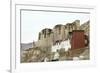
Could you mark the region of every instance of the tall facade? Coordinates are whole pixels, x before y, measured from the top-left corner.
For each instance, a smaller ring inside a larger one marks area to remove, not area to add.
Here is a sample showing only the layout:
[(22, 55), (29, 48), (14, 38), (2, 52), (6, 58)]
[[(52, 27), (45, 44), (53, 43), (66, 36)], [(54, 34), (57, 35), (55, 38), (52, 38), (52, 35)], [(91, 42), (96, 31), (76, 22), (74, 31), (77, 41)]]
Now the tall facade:
[(75, 21), (71, 23), (67, 23), (66, 25), (59, 24), (55, 25), (53, 29), (47, 28), (44, 29), (39, 32), (38, 41), (36, 42), (38, 47), (45, 48), (51, 48), (51, 46), (56, 44), (57, 43), (61, 43), (63, 41), (67, 40), (69, 37), (70, 32), (72, 32), (74, 30), (79, 30), (80, 25), (80, 21), (79, 20), (75, 20)]
[(50, 48), (51, 44), (52, 46), (53, 40), (53, 33), (52, 29), (46, 28), (44, 29), (40, 32), (39, 33), (37, 44), (38, 47), (45, 48)]

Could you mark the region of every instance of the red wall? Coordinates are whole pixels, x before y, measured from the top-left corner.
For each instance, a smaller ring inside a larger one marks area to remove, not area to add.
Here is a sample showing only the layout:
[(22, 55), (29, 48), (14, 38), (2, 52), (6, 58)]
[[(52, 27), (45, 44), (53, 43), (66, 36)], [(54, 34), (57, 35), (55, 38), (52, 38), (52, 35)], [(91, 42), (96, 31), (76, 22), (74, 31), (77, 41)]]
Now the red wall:
[(80, 30), (74, 30), (72, 33), (71, 45), (71, 49), (75, 49), (84, 48), (85, 46), (85, 40), (84, 31)]

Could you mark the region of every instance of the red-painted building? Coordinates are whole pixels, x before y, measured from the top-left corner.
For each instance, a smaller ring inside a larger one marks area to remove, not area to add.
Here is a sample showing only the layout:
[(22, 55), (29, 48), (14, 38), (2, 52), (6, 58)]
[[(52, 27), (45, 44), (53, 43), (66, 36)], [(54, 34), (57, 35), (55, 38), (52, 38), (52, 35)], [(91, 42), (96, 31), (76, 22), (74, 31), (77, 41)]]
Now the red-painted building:
[(85, 46), (85, 39), (84, 30), (73, 30), (72, 32), (71, 45), (71, 49), (75, 49), (84, 48)]

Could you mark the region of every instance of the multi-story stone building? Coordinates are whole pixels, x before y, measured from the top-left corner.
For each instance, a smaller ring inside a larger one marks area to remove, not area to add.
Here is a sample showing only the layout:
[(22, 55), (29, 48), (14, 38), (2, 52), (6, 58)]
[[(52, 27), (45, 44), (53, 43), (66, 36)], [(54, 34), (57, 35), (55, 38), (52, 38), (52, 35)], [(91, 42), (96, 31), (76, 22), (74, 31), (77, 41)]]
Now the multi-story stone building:
[(54, 30), (54, 43), (59, 42), (66, 40), (70, 37), (70, 32), (71, 34), (73, 30), (79, 30), (80, 25), (80, 21), (78, 20), (75, 21), (71, 23), (67, 23), (66, 25), (59, 24), (55, 26), (53, 30)]
[(44, 29), (40, 32), (39, 33), (38, 41), (36, 42), (38, 47), (45, 48), (51, 48), (53, 44), (54, 46), (56, 43), (60, 43), (59, 44), (63, 41), (67, 40), (70, 36), (69, 36), (72, 31), (75, 30), (79, 30), (80, 25), (80, 21), (78, 20), (75, 21), (71, 23), (67, 23), (66, 25), (59, 24), (55, 25), (53, 29), (47, 28)]
[(53, 41), (53, 33), (52, 29), (46, 28), (44, 29), (40, 32), (39, 33), (38, 41), (37, 42), (37, 46), (43, 48), (50, 48), (51, 45), (52, 47)]

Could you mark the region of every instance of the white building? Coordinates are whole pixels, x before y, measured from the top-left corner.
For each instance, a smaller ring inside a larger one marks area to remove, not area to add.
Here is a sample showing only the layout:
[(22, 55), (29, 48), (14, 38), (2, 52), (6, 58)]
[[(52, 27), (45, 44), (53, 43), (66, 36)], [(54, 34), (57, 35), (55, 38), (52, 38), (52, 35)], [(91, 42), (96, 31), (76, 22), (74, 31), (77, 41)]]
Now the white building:
[(55, 51), (62, 49), (60, 48), (64, 48), (66, 52), (67, 51), (68, 51), (69, 48), (71, 48), (70, 40), (68, 40), (70, 39), (63, 41), (59, 43), (56, 43), (56, 44), (52, 46), (51, 50), (53, 51), (51, 52), (57, 52)]

